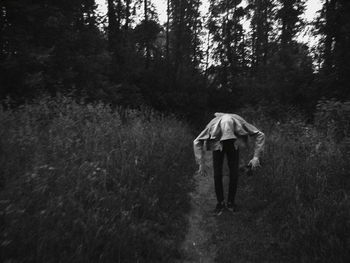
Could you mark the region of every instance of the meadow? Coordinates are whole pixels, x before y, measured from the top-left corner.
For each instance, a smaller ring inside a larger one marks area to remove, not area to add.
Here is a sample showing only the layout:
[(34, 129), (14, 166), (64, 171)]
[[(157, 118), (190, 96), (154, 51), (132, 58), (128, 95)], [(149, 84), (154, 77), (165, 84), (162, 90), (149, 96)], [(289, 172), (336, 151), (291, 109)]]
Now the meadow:
[(166, 117), (146, 108), (141, 111), (114, 108), (100, 103), (88, 104), (77, 102), (67, 97), (58, 97), (54, 99), (44, 97), (15, 109), (9, 110), (0, 109), (0, 222), (0, 261), (5, 262), (163, 262), (179, 256), (177, 247), (186, 231), (186, 221), (184, 217), (188, 209), (188, 193), (193, 187), (192, 175), (195, 168), (192, 159), (192, 136), (189, 129), (185, 124), (170, 116)]
[[(248, 179), (245, 175), (241, 178), (242, 186), (247, 192), (240, 193), (243, 197), (243, 206), (247, 206), (249, 211), (246, 219), (251, 221), (259, 229), (265, 229), (272, 233), (271, 242), (264, 244), (266, 251), (277, 251), (286, 262), (349, 262), (350, 256), (350, 149), (350, 102), (343, 103), (333, 100), (325, 100), (318, 103), (313, 122), (309, 122), (296, 111), (284, 112), (280, 122), (267, 117), (269, 109), (254, 110), (250, 108), (242, 109), (241, 115), (253, 121), (266, 135), (266, 146), (261, 169)], [(230, 262), (231, 252), (226, 250), (221, 256), (222, 262)]]
[[(0, 261), (5, 262), (170, 262), (181, 259), (182, 255), (178, 248), (185, 235), (188, 223), (185, 216), (189, 210), (189, 194), (194, 188), (193, 173), (196, 169), (192, 152), (193, 128), (171, 116), (165, 116), (147, 108), (139, 110), (128, 110), (99, 103), (88, 103), (78, 102), (68, 97), (59, 96), (54, 99), (45, 97), (14, 109), (0, 109)], [(254, 109), (246, 107), (238, 113), (261, 129), (266, 135), (266, 146), (261, 168), (249, 178), (243, 175), (240, 182), (245, 191), (237, 194), (243, 197), (249, 213), (245, 216), (259, 228), (265, 228), (271, 231), (272, 239), (266, 246), (268, 250), (279, 251), (290, 262), (349, 262), (350, 241), (349, 124), (349, 104), (335, 101), (321, 101), (318, 105), (312, 124), (295, 111), (286, 112), (279, 121), (272, 119), (268, 108)], [(218, 262), (230, 262), (233, 253), (229, 234), (225, 250), (219, 250)]]

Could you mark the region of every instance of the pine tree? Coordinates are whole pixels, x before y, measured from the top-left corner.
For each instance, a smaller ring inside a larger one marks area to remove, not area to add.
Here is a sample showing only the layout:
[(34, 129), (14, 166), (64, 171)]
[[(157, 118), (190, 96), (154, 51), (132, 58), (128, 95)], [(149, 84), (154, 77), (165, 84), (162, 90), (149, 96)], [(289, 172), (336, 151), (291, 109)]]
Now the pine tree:
[(4, 0), (0, 2), (2, 27), (2, 38), (7, 40), (1, 43), (2, 47), (0, 65), (0, 85), (2, 89), (1, 93), (2, 97), (8, 94), (18, 99), (37, 95), (40, 91), (48, 91), (52, 93), (70, 90), (79, 93), (89, 93), (93, 87), (101, 88), (101, 81), (97, 86), (95, 82), (102, 78), (103, 66), (99, 64), (98, 70), (92, 70), (96, 63), (103, 63), (102, 61), (98, 62), (98, 57), (104, 46), (97, 24), (95, 12), (96, 6), (94, 0), (60, 1), (47, 1), (41, 0), (31, 1), (27, 0), (19, 1)]
[(266, 66), (269, 53), (270, 45), (274, 37), (273, 32), (274, 14), (276, 6), (274, 0), (250, 0), (247, 9), (251, 11), (251, 23), (252, 32), (251, 36), (252, 48), (252, 52), (251, 65), (254, 73), (260, 71)]
[(316, 24), (317, 34), (321, 36), (320, 40), (322, 64), (320, 75), (320, 89), (322, 94), (329, 97), (333, 96), (344, 99), (350, 96), (349, 80), (350, 64), (350, 56), (348, 50), (350, 43), (349, 37), (350, 35), (350, 20), (349, 16), (350, 8), (350, 4), (348, 1), (340, 0), (326, 0), (324, 4)]
[(241, 1), (230, 1), (226, 0), (216, 1), (212, 0), (210, 3), (210, 18), (208, 22), (208, 28), (210, 33), (213, 37), (214, 46), (213, 53), (214, 60), (220, 65), (218, 72), (221, 85), (232, 89), (238, 76), (243, 73), (243, 68), (245, 68), (246, 58), (244, 32), (242, 24), (242, 19), (245, 15), (245, 10), (240, 5)]
[(201, 58), (200, 41), (198, 35), (201, 25), (199, 9), (201, 2), (200, 0), (190, 0), (188, 1), (182, 0), (170, 1), (171, 13), (171, 23), (170, 27), (172, 35), (170, 42), (172, 49), (172, 58), (174, 62), (173, 66), (176, 73), (177, 79), (186, 69), (188, 64), (194, 69), (198, 68)]
[(304, 24), (303, 19), (302, 21), (301, 16), (305, 9), (305, 0), (278, 0), (280, 7), (277, 12), (277, 17), (280, 21), (280, 35), (281, 47), (282, 49), (289, 45), (291, 45), (297, 33), (303, 28)]
[(306, 106), (308, 102), (309, 98), (311, 83), (313, 78), (311, 58), (308, 53), (308, 47), (304, 44), (298, 43), (296, 39), (297, 35), (304, 27), (304, 22), (302, 18), (302, 15), (305, 9), (305, 0), (278, 0), (278, 8), (276, 16), (278, 23), (279, 34), (277, 46), (277, 50), (271, 59), (269, 66), (272, 73), (269, 77), (275, 79), (273, 91), (278, 102), (288, 105), (301, 105)]

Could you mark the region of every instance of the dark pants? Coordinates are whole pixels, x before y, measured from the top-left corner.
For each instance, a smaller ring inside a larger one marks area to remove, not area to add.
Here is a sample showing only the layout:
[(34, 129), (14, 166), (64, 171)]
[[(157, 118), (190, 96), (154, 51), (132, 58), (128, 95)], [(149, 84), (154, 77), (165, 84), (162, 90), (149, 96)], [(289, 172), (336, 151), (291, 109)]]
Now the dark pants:
[(213, 160), (214, 176), (215, 190), (218, 203), (224, 201), (223, 182), (223, 168), (224, 156), (227, 155), (227, 160), (229, 171), (229, 185), (228, 202), (234, 203), (236, 193), (237, 189), (238, 179), (239, 155), (239, 150), (236, 150), (234, 146), (234, 140), (226, 140), (222, 141), (223, 145), (223, 151), (218, 150), (213, 152)]

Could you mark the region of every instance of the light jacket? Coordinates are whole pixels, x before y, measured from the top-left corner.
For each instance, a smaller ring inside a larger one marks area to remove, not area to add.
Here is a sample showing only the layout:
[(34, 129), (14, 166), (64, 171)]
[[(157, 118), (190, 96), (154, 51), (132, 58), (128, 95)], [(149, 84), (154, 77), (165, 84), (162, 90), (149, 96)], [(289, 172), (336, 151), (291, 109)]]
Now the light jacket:
[(235, 145), (236, 149), (243, 145), (247, 144), (247, 136), (255, 136), (255, 142), (254, 157), (259, 158), (263, 151), (265, 140), (265, 136), (263, 132), (259, 131), (256, 127), (249, 123), (244, 120), (243, 118), (236, 114), (222, 113), (215, 113), (215, 118), (210, 121), (202, 132), (198, 136), (193, 142), (194, 152), (195, 157), (197, 164), (201, 164), (203, 159), (205, 150), (209, 151), (222, 150), (222, 141), (231, 139), (235, 139)]

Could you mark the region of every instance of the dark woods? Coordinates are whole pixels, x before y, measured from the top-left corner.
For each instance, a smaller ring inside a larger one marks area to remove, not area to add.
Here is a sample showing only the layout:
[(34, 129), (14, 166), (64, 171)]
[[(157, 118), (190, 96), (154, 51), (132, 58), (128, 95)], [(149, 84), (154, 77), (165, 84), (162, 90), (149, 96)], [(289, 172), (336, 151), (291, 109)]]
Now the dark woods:
[[(95, 0), (34, 0), (1, 0), (0, 31), (0, 72), (1, 100), (10, 97), (13, 103), (18, 104), (44, 93), (54, 94), (58, 92), (93, 101), (99, 100), (116, 105), (131, 107), (149, 105), (159, 110), (194, 116), (206, 109), (232, 110), (247, 104), (266, 105), (279, 111), (291, 106), (310, 112), (320, 98), (349, 99), (350, 92), (348, 87), (350, 67), (349, 42), (350, 29), (349, 2), (344, 0), (323, 0), (323, 7), (312, 25), (307, 25), (302, 16), (305, 11), (305, 0), (249, 0), (245, 6), (238, 0), (211, 0), (208, 16), (203, 18), (200, 10), (201, 0), (167, 0), (167, 22), (160, 25), (156, 8), (150, 0), (107, 0), (108, 12), (104, 17), (96, 12)], [(313, 34), (318, 37), (319, 43), (314, 46), (298, 42), (296, 36), (306, 26), (311, 26)], [(244, 30), (243, 24), (249, 18), (251, 30)]]
[[(323, 0), (321, 10), (311, 24), (303, 20), (307, 0), (211, 0), (208, 14), (204, 18), (201, 9), (204, 0), (167, 0), (167, 14), (162, 25), (154, 5), (158, 0), (106, 0), (108, 12), (104, 16), (98, 15), (95, 0), (0, 0), (0, 262), (183, 262), (186, 256), (181, 248), (189, 228), (190, 194), (195, 188), (193, 149), (194, 129), (208, 123), (210, 111), (236, 111), (266, 134), (266, 147), (261, 168), (251, 177), (241, 176), (239, 193), (243, 212), (223, 224), (199, 226), (213, 232), (203, 246), (212, 252), (217, 245), (217, 262), (283, 262), (350, 262), (350, 190), (349, 174), (350, 146), (350, 51), (350, 0)], [(307, 26), (319, 43), (300, 43), (298, 35)], [(241, 151), (242, 163), (248, 162), (249, 151)], [(196, 254), (189, 253), (191, 262), (195, 261)]]

